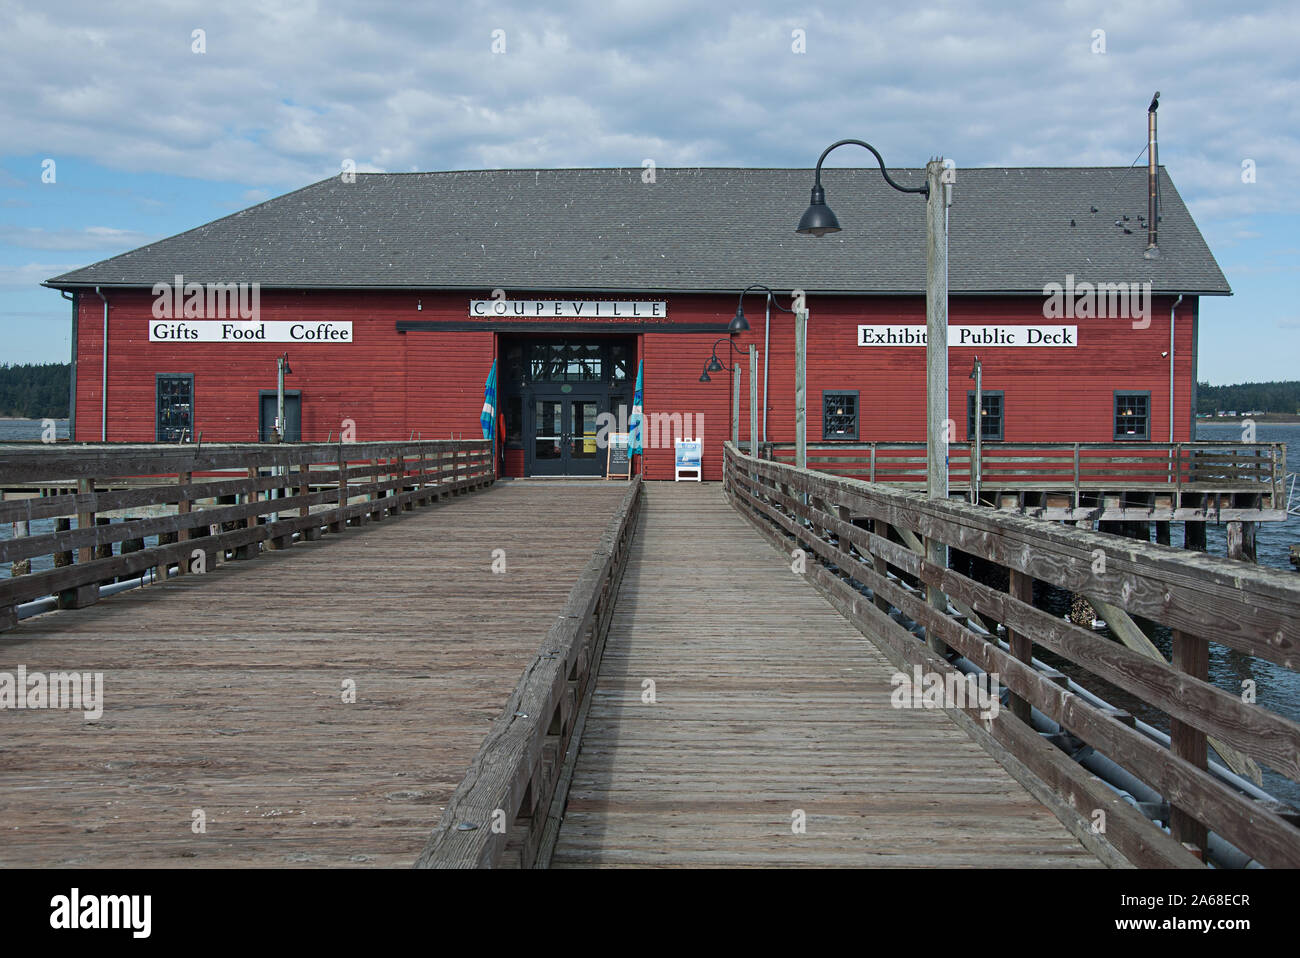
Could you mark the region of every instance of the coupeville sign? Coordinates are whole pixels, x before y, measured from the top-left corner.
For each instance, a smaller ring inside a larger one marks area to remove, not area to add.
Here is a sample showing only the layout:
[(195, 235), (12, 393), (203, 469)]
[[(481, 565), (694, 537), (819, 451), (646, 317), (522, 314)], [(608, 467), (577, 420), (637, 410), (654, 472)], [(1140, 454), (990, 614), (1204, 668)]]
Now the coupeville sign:
[(473, 318), (514, 317), (534, 318), (547, 317), (601, 319), (665, 319), (668, 305), (663, 301), (548, 301), (492, 299), (470, 301), (469, 314)]

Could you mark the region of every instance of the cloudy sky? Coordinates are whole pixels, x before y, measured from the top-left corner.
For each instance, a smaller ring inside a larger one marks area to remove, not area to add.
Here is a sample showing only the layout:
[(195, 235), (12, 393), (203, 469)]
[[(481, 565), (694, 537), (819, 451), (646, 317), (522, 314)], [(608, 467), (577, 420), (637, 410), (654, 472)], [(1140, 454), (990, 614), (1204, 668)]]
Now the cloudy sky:
[(734, 8), (674, 0), (526, 3), (290, 2), (0, 2), (0, 362), (67, 361), (70, 327), (67, 305), (40, 281), (335, 174), (348, 159), (360, 170), (404, 171), (523, 167), (666, 166), (811, 166), (823, 146), (843, 136), (869, 139), (893, 166), (920, 166), (932, 155), (950, 156), (961, 166), (1131, 165), (1145, 147), (1145, 107), (1160, 89), (1160, 155), (1229, 279), (1235, 296), (1202, 300), (1201, 379), (1216, 383), (1300, 378), (1300, 194), (1287, 174), (1300, 155), (1300, 18), (1291, 2), (1013, 2), (785, 4), (754, 0)]

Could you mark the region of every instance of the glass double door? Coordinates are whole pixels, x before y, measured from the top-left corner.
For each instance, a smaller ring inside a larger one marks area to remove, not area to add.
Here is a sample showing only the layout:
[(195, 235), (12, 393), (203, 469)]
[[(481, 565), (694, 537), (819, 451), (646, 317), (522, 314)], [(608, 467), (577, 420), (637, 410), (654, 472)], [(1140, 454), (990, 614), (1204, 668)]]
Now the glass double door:
[(531, 413), (529, 472), (533, 475), (555, 475), (598, 476), (604, 474), (604, 451), (597, 446), (597, 421), (602, 405), (600, 398), (590, 396), (538, 395), (533, 398)]

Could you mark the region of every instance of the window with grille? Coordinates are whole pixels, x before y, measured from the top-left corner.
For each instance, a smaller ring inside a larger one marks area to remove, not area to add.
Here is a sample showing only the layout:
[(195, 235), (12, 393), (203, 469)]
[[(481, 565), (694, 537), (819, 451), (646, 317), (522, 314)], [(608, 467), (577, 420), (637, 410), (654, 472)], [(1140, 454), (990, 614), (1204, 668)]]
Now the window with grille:
[[(981, 392), (981, 407), (980, 425), (982, 441), (1000, 441), (1004, 439), (1004, 393), (1000, 391), (985, 391)], [(975, 392), (969, 390), (967, 408), (968, 420), (967, 437), (968, 441), (974, 441), (976, 428), (975, 421)]]
[(194, 374), (156, 374), (156, 442), (176, 442), (184, 437), (193, 439), (193, 384)]
[(859, 393), (855, 391), (823, 391), (823, 440), (858, 440), (858, 415)]
[(1114, 396), (1114, 439), (1119, 440), (1150, 440), (1150, 392), (1123, 392), (1115, 391)]

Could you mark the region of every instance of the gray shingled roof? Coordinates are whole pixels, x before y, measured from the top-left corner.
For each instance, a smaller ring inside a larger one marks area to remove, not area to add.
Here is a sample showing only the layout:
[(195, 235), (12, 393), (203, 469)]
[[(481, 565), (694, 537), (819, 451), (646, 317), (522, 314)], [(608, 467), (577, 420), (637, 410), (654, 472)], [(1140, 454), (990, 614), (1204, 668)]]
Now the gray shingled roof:
[[(268, 288), (401, 288), (530, 291), (735, 291), (753, 282), (824, 293), (920, 294), (924, 288), (924, 198), (891, 190), (876, 169), (826, 168), (822, 183), (845, 231), (818, 239), (793, 233), (807, 202), (813, 177), (809, 169), (658, 169), (655, 184), (643, 184), (641, 168), (477, 171), (401, 174), (358, 174), (352, 184), (336, 176), (197, 228), (49, 280), (49, 286), (150, 286), (182, 274), (187, 282), (257, 282)], [(1034, 293), (1072, 273), (1077, 281), (1152, 282), (1155, 293), (1230, 294), (1230, 287), (1167, 174), (1161, 170), (1160, 259), (1144, 260), (1146, 233), (1136, 220), (1146, 212), (1146, 170), (1139, 168), (979, 168), (958, 170), (950, 222), (950, 289), (955, 293)], [(904, 186), (923, 183), (923, 170), (890, 172)], [(1131, 235), (1114, 226), (1125, 215)]]

